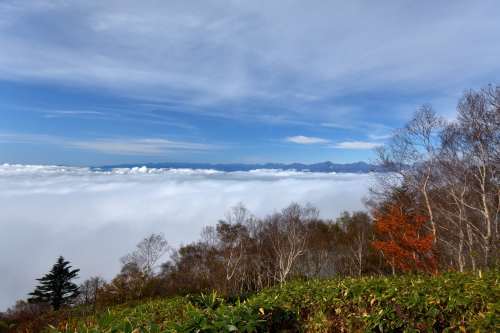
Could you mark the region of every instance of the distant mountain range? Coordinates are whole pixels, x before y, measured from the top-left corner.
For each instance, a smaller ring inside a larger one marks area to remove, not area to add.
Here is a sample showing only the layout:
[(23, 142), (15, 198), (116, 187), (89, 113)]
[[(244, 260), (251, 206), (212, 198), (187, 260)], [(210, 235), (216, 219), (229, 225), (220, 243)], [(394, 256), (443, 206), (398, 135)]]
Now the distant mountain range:
[(253, 164), (230, 163), (226, 164), (194, 163), (171, 162), (161, 163), (131, 164), (110, 165), (98, 167), (98, 169), (109, 170), (116, 168), (127, 168), (140, 167), (144, 166), (148, 168), (178, 168), (201, 169), (211, 169), (219, 171), (231, 172), (238, 171), (248, 171), (258, 169), (269, 169), (290, 170), (316, 172), (358, 173), (379, 172), (384, 172), (383, 167), (364, 162), (360, 162), (341, 164), (327, 161), (313, 164), (293, 163), (289, 164), (277, 163)]

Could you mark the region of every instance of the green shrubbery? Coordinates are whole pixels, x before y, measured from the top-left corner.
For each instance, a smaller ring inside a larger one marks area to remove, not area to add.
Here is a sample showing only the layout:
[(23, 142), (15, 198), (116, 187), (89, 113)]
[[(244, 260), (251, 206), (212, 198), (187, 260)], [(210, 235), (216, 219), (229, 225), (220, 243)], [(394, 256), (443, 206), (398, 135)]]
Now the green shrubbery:
[(0, 333), (8, 332), (9, 328), (9, 326), (5, 321), (1, 320), (0, 321)]
[(417, 276), (352, 278), (290, 282), (283, 286), (265, 290), (243, 301), (226, 302), (216, 294), (153, 300), (133, 307), (120, 306), (111, 308), (84, 319), (64, 321), (52, 331), (79, 332), (259, 332), (337, 332), (368, 331), (391, 332), (468, 331), (492, 332), (499, 329), (500, 293), (499, 283), (500, 272), (496, 270), (481, 275), (449, 273), (434, 277)]

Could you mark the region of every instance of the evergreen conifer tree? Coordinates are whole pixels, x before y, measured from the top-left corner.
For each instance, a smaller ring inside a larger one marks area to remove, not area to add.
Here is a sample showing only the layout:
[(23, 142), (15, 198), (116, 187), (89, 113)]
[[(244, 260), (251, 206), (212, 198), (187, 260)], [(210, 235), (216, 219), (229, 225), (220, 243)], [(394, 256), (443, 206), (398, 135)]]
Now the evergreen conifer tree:
[(50, 272), (43, 277), (36, 280), (40, 282), (40, 283), (30, 295), (29, 301), (33, 303), (47, 303), (51, 305), (54, 310), (58, 310), (62, 305), (72, 303), (70, 302), (79, 295), (78, 286), (70, 281), (77, 277), (79, 269), (75, 269), (71, 270), (72, 266), (69, 265), (69, 261), (66, 261), (61, 255), (53, 266)]

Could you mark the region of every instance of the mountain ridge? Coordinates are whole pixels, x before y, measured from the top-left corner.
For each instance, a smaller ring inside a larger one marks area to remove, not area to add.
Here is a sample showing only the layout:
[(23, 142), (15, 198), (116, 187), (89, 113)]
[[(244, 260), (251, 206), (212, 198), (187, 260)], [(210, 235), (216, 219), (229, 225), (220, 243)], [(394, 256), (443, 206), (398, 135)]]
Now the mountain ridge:
[(181, 162), (163, 162), (157, 163), (129, 164), (121, 164), (96, 167), (96, 169), (109, 170), (117, 168), (128, 168), (139, 167), (172, 169), (180, 168), (199, 169), (211, 169), (219, 171), (231, 172), (240, 171), (247, 171), (259, 169), (269, 169), (290, 170), (301, 171), (318, 172), (357, 173), (384, 172), (384, 167), (364, 162), (342, 163), (335, 163), (328, 161), (322, 162), (309, 164), (301, 163), (255, 163), (251, 164), (241, 163), (203, 163)]

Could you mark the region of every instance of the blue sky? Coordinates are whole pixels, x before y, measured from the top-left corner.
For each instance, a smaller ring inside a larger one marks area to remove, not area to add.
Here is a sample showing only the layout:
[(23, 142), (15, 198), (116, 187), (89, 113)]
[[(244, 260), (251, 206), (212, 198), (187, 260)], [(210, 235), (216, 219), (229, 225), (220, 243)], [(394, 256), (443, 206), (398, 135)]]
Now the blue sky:
[(91, 165), (169, 161), (210, 162), (348, 162), (374, 159), (373, 148), (382, 144), (394, 129), (404, 124), (419, 105), (430, 102), (443, 117), (453, 119), (456, 101), (464, 90), (500, 83), (500, 3), (496, 1), (276, 1), (39, 1), (0, 1), (0, 163)]

